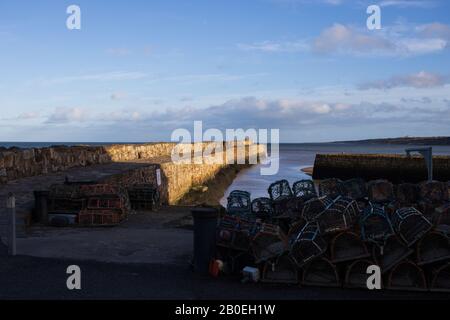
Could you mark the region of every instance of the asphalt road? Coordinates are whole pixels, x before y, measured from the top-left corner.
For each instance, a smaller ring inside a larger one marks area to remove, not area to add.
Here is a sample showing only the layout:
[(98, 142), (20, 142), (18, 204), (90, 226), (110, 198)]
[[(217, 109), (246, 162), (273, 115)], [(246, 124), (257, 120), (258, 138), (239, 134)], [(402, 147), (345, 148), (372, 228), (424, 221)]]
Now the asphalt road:
[[(338, 299), (449, 299), (450, 295), (446, 294), (388, 291), (371, 292), (362, 290), (323, 288), (301, 288), (296, 286), (257, 284), (241, 284), (238, 278), (224, 277), (214, 279), (193, 274), (188, 265), (174, 264), (124, 264), (40, 258), (22, 256), (12, 257), (1, 256), (0, 261), (0, 299), (172, 299), (194, 300), (201, 299), (237, 300), (266, 299), (309, 300)], [(68, 266), (75, 264), (81, 268), (81, 290), (69, 291), (66, 286), (67, 277), (66, 270)]]

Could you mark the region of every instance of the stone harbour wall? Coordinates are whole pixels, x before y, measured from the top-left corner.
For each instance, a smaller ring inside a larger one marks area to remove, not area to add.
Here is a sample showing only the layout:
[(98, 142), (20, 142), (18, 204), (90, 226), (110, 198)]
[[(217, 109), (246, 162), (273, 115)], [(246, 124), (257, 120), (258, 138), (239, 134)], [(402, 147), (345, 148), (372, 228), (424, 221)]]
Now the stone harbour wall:
[[(235, 145), (228, 143), (224, 145), (224, 151), (212, 153), (214, 157), (221, 160), (220, 163), (211, 163), (207, 161), (203, 161), (195, 156), (192, 149), (191, 154), (191, 163), (181, 164), (171, 162), (170, 156), (175, 144), (171, 143), (150, 143), (137, 145), (85, 146), (75, 146), (71, 147), (61, 146), (31, 149), (0, 149), (0, 185), (15, 180), (54, 173), (65, 172), (69, 169), (121, 162), (131, 162), (142, 163), (143, 166), (111, 175), (107, 173), (100, 181), (119, 184), (125, 186), (138, 183), (151, 183), (156, 184), (156, 170), (161, 169), (161, 182), (160, 191), (162, 201), (167, 204), (174, 204), (194, 186), (200, 185), (213, 178), (222, 168), (227, 166), (227, 148), (233, 149), (233, 154), (240, 159), (240, 163), (245, 163), (250, 156), (262, 157), (266, 151), (263, 146), (250, 143), (245, 144), (245, 153), (236, 155), (237, 151)], [(201, 146), (204, 151), (211, 144), (202, 142)], [(70, 178), (77, 180), (77, 176)], [(99, 167), (100, 172), (103, 167)]]
[[(315, 160), (313, 175), (313, 179), (339, 178), (344, 180), (354, 178), (362, 178), (366, 180), (385, 179), (395, 183), (410, 182), (414, 183), (427, 180), (427, 170), (424, 158), (419, 156), (414, 156), (410, 158), (406, 156), (400, 155), (364, 154), (317, 154)], [(435, 180), (444, 181), (450, 181), (450, 156), (433, 156), (433, 176)]]

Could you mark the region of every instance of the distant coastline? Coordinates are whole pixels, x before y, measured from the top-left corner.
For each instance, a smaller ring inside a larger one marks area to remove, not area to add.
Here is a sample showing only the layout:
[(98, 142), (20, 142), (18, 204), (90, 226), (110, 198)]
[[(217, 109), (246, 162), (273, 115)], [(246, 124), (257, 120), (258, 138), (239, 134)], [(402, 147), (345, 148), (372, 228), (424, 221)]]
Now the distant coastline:
[(332, 143), (365, 144), (383, 144), (406, 145), (433, 145), (446, 146), (450, 146), (450, 137), (400, 137), (396, 138), (392, 138), (372, 139), (361, 140), (347, 141), (337, 141)]

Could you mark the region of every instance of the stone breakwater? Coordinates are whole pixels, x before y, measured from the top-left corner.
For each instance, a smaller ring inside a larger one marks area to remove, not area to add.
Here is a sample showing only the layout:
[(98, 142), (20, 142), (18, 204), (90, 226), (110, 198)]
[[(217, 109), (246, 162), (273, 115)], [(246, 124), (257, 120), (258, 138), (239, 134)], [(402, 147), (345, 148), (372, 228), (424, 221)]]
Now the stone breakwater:
[[(200, 159), (192, 150), (190, 163), (180, 164), (171, 161), (171, 153), (176, 144), (172, 143), (151, 143), (147, 144), (136, 145), (86, 146), (77, 146), (71, 147), (59, 146), (46, 148), (26, 149), (13, 148), (9, 149), (0, 149), (0, 184), (4, 192), (8, 191), (10, 182), (26, 178), (49, 175), (63, 174), (71, 169), (77, 169), (71, 180), (95, 180), (120, 184), (125, 186), (136, 183), (157, 183), (157, 169), (161, 169), (161, 191), (162, 201), (168, 204), (176, 204), (193, 186), (202, 184), (213, 179), (218, 172), (229, 166), (228, 162), (230, 155), (234, 157), (238, 163), (245, 162), (252, 156), (258, 159), (266, 154), (266, 150), (264, 146), (251, 143), (245, 143), (244, 153), (239, 151), (235, 144), (225, 143), (222, 152), (213, 152), (212, 156), (220, 160), (213, 163), (207, 159)], [(107, 172), (107, 165), (116, 163), (132, 163), (139, 164), (139, 168), (130, 169), (128, 165), (113, 174)], [(199, 147), (203, 150), (211, 147), (211, 143), (201, 143)], [(80, 168), (94, 166), (95, 170), (91, 169), (85, 170), (85, 174), (80, 174)], [(43, 185), (34, 189), (37, 190), (42, 189)]]
[[(313, 175), (314, 179), (340, 178), (344, 180), (358, 177), (367, 180), (386, 179), (395, 183), (410, 182), (414, 183), (427, 180), (427, 171), (424, 159), (419, 156), (408, 157), (401, 155), (361, 154), (317, 154), (315, 160)], [(444, 181), (450, 181), (450, 156), (433, 156), (433, 175), (435, 180)]]

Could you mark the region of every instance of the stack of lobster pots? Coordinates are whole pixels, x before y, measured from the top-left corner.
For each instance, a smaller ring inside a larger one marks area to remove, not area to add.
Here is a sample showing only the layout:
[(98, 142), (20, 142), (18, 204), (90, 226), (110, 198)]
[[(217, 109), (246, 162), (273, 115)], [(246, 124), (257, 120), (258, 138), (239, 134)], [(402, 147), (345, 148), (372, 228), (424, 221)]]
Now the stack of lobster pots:
[(317, 187), (311, 179), (295, 182), (292, 187), (287, 180), (276, 181), (268, 189), (268, 197), (251, 199), (250, 192), (235, 190), (228, 197), (227, 212), (219, 222), (217, 236), (217, 255), (224, 263), (224, 272), (237, 273), (245, 266), (259, 267), (262, 282), (297, 284), (308, 286), (367, 288), (368, 266), (379, 266), (382, 275), (383, 289), (400, 290), (413, 290), (450, 291), (450, 207), (448, 183), (435, 181), (416, 184), (407, 183), (396, 185), (384, 180), (366, 182), (361, 179), (342, 181), (335, 178), (319, 181)]

